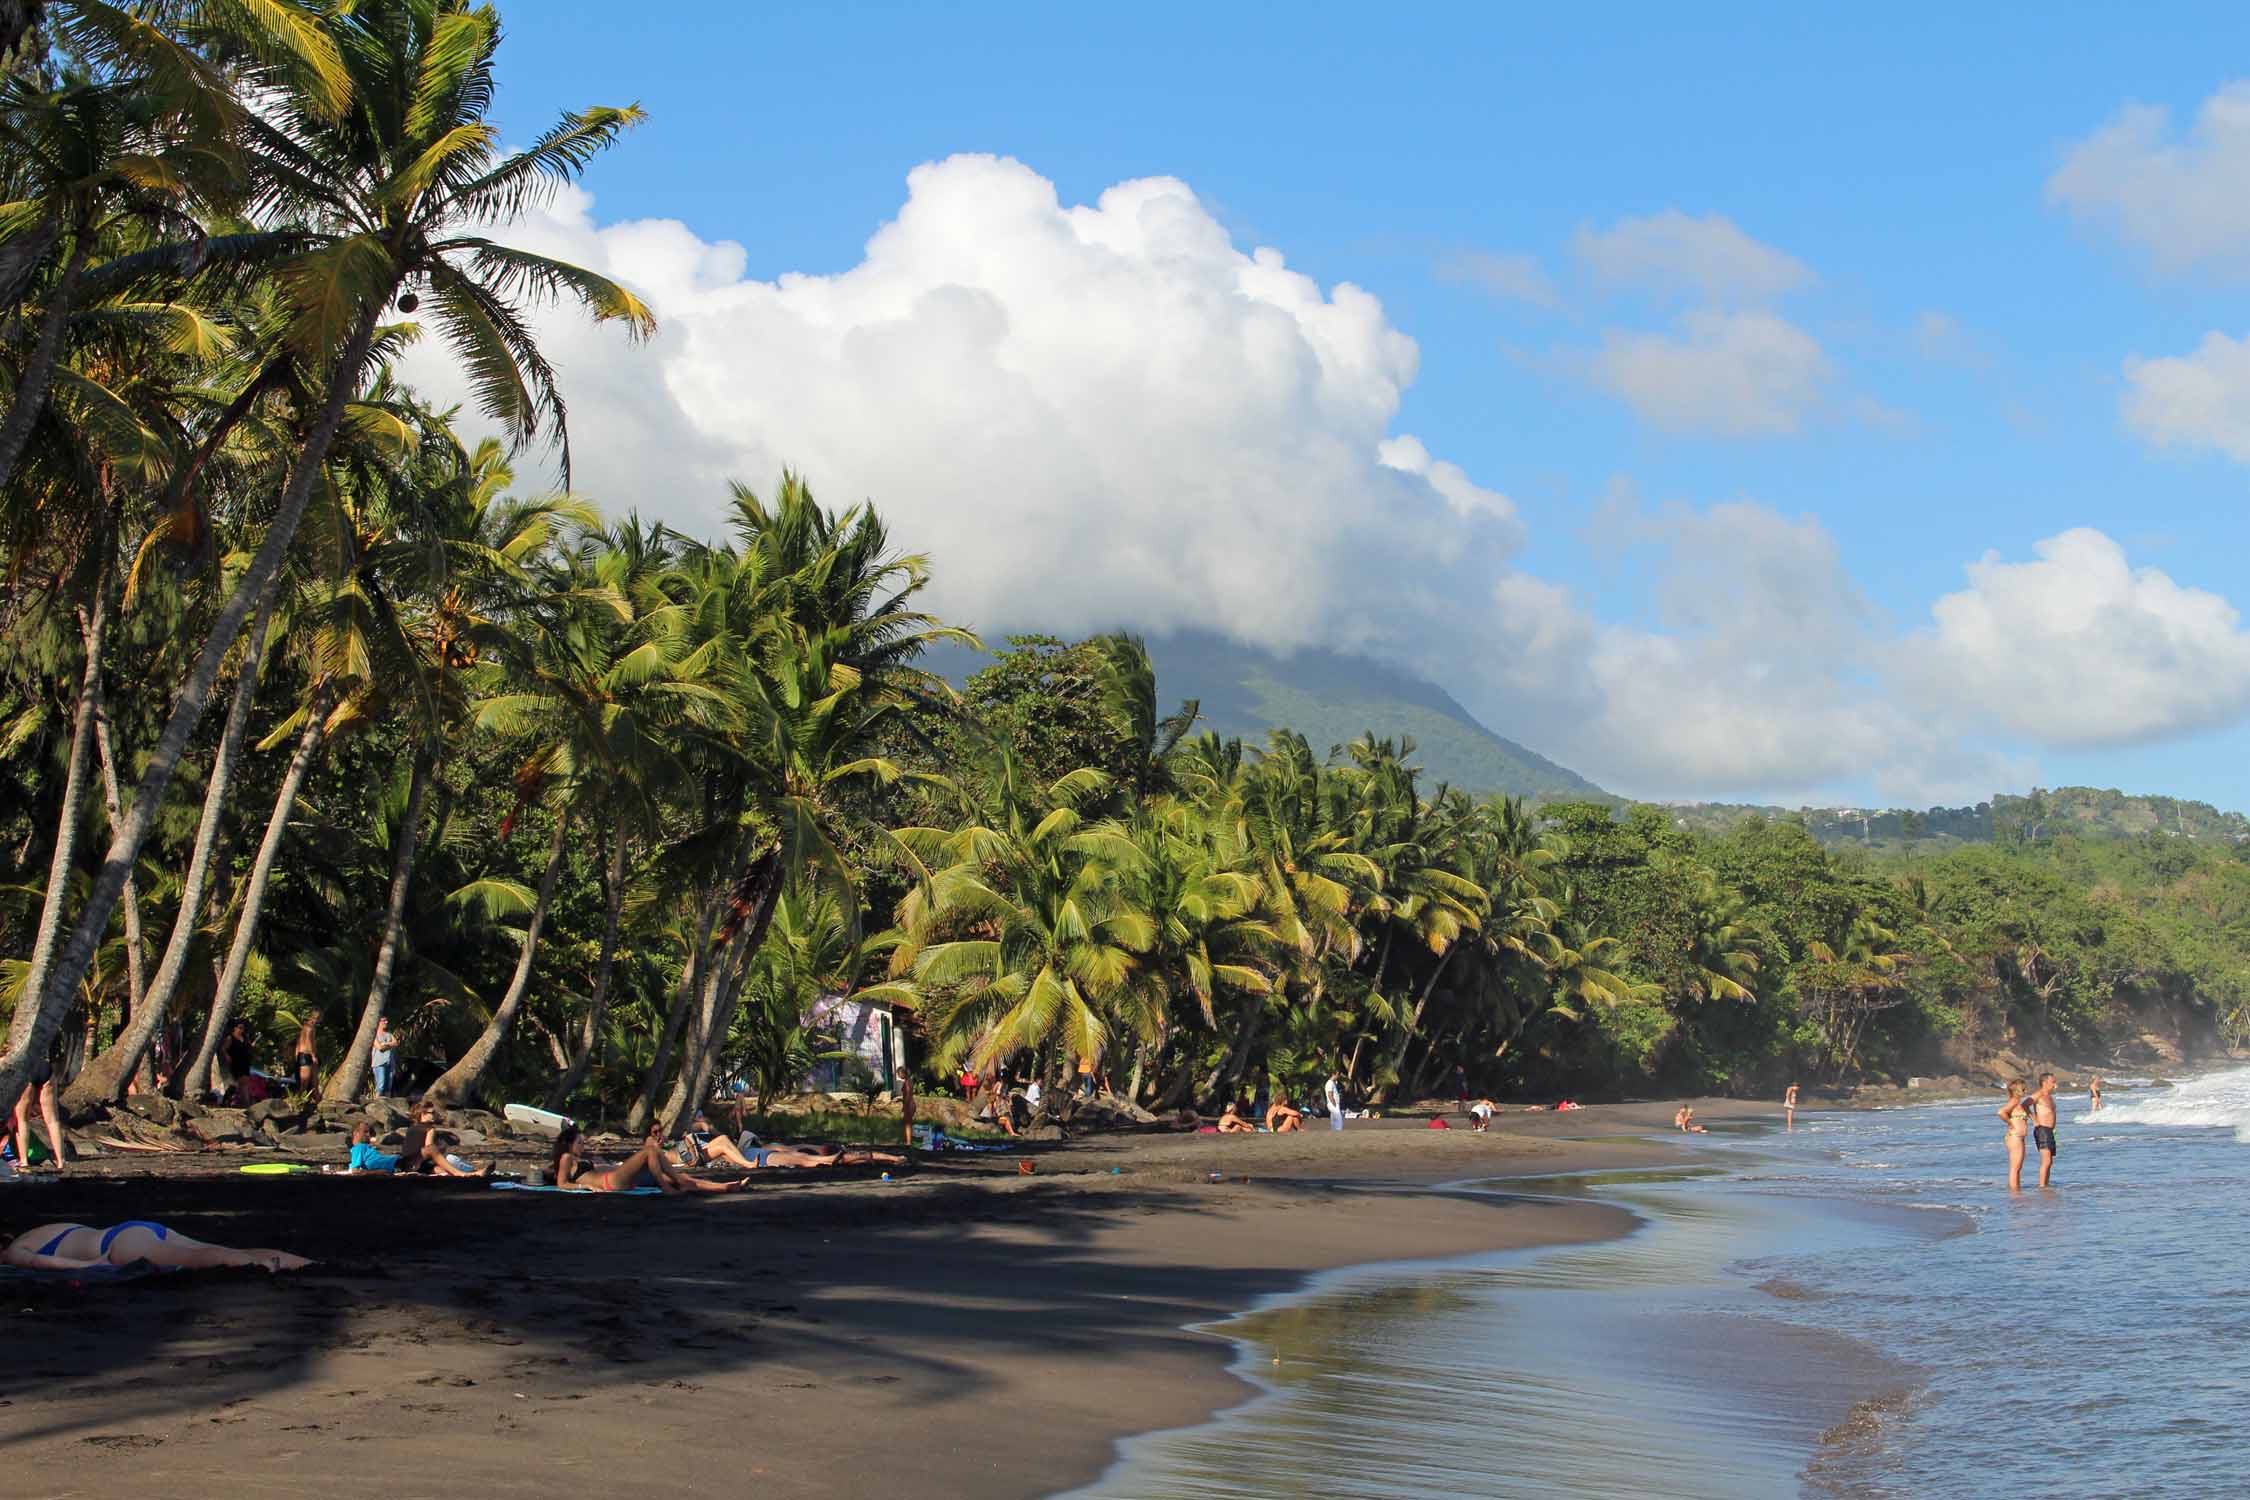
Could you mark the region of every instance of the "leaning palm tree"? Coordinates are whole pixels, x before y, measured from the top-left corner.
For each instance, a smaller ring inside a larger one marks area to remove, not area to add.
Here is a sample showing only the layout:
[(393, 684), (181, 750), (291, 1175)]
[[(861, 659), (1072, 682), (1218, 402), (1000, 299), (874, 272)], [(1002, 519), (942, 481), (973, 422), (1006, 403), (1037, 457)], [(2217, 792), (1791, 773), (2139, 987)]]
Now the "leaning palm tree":
[[(0, 1093), (17, 1090), (79, 988), (227, 656), (246, 623), (262, 638), (287, 550), (354, 394), (362, 385), (385, 311), (415, 312), (424, 298), (444, 342), (468, 370), (479, 406), (519, 444), (548, 432), (561, 446), (567, 485), (566, 410), (551, 368), (524, 319), (528, 302), (566, 296), (640, 334), (654, 327), (648, 308), (624, 288), (581, 268), (504, 245), (478, 232), (480, 226), (512, 218), (570, 179), (642, 116), (638, 108), (604, 108), (567, 116), (523, 152), (502, 156), (497, 129), (484, 118), (493, 100), (500, 25), (496, 11), (461, 0), (365, 0), (320, 16), (348, 75), (351, 106), (341, 119), (290, 70), (243, 68), (265, 91), (245, 128), (260, 219), (269, 225), (275, 280), (285, 312), (276, 337), (313, 371), (303, 438), (256, 551), (211, 625), (75, 925), (38, 995), (17, 1009), (0, 1065)], [(171, 259), (203, 273), (186, 246)]]

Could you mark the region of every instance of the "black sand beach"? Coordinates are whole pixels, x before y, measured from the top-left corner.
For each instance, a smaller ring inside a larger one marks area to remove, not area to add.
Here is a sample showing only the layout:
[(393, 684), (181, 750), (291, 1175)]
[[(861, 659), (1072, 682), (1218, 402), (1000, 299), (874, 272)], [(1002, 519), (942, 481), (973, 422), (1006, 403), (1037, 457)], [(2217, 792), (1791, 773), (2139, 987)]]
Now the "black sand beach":
[[(89, 1161), (55, 1184), (4, 1189), (4, 1226), (152, 1217), (220, 1243), (289, 1247), (321, 1262), (309, 1272), (178, 1274), (89, 1289), (11, 1281), (0, 1304), (0, 1435), (14, 1492), (31, 1496), (275, 1494), (366, 1482), (398, 1497), (462, 1492), (606, 1497), (628, 1480), (702, 1492), (724, 1486), (786, 1496), (903, 1488), (926, 1495), (1040, 1496), (1099, 1473), (1118, 1435), (1191, 1421), (1239, 1396), (1223, 1339), (1182, 1331), (1333, 1266), (1603, 1238), (1629, 1229), (1629, 1216), (1601, 1204), (1490, 1200), (1425, 1189), (1468, 1177), (1664, 1164), (1677, 1158), (1663, 1142), (1624, 1138), (1669, 1123), (1671, 1104), (1509, 1117), (1489, 1136), (1396, 1120), (1295, 1137), (1113, 1136), (1036, 1149), (1033, 1177), (1002, 1156), (920, 1163), (886, 1183), (867, 1170), (840, 1181), (777, 1172), (744, 1195), (674, 1200), (508, 1193), (464, 1183), (241, 1175), (239, 1156)], [(1698, 1115), (1725, 1124), (1731, 1106), (1714, 1101)]]

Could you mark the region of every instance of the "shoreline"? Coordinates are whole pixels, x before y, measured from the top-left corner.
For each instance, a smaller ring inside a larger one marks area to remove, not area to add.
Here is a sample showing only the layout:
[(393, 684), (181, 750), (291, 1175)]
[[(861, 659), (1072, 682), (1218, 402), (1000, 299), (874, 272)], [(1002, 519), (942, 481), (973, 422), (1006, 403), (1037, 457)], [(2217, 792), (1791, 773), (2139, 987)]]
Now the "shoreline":
[[(294, 1278), (237, 1272), (147, 1279), (93, 1290), (9, 1286), (12, 1379), (0, 1394), (0, 1449), (36, 1495), (274, 1493), (301, 1488), (306, 1472), (356, 1472), (377, 1459), (399, 1495), (479, 1488), (552, 1500), (613, 1494), (617, 1473), (664, 1485), (753, 1481), (763, 1494), (805, 1496), (902, 1484), (926, 1494), (1033, 1500), (1083, 1486), (1109, 1469), (1122, 1438), (1196, 1424), (1257, 1397), (1234, 1370), (1238, 1343), (1216, 1326), (1338, 1269), (1592, 1242), (1632, 1232), (1637, 1220), (1613, 1204), (1452, 1192), (1461, 1180), (1693, 1164), (1687, 1144), (1648, 1139), (1670, 1122), (1670, 1102), (1504, 1117), (1489, 1136), (1383, 1121), (1292, 1137), (1106, 1136), (1032, 1150), (1040, 1171), (1019, 1177), (1009, 1156), (920, 1164), (903, 1182), (764, 1180), (743, 1196), (681, 1202), (503, 1193), (455, 1184), (242, 1176), (214, 1158), (92, 1163), (55, 1185), (0, 1189), (0, 1222), (9, 1232), (46, 1219), (160, 1218), (204, 1239), (299, 1249), (324, 1263)], [(1766, 1123), (1776, 1111), (1713, 1099), (1696, 1107), (1715, 1126)]]

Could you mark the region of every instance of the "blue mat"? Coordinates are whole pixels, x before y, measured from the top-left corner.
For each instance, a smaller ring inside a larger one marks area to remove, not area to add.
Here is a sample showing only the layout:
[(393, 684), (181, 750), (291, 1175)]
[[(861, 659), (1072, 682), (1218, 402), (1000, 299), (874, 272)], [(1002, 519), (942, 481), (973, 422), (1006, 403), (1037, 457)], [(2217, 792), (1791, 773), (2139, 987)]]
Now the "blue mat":
[(980, 1152), (1007, 1152), (1016, 1148), (1011, 1144), (1002, 1142), (970, 1142), (942, 1136), (936, 1140), (933, 1149), (941, 1151)]
[[(545, 1185), (500, 1181), (491, 1184), (492, 1189), (550, 1193), (591, 1194), (596, 1190), (585, 1188), (567, 1188)], [(661, 1189), (651, 1187), (636, 1187), (611, 1191), (607, 1196), (661, 1196)]]
[(44, 1269), (0, 1265), (0, 1280), (39, 1282), (54, 1284), (86, 1283), (101, 1284), (130, 1280), (159, 1273), (165, 1269), (146, 1261), (137, 1261), (122, 1267), (104, 1263), (81, 1269), (64, 1270)]

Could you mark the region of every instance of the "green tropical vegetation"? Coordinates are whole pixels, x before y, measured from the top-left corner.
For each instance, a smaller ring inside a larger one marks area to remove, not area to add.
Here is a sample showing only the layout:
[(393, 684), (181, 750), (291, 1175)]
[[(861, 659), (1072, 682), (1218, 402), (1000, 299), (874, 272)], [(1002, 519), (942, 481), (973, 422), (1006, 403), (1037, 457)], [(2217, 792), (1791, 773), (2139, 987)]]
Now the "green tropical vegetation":
[[(876, 503), (830, 508), (798, 474), (726, 495), (724, 535), (691, 538), (640, 514), (677, 497), (541, 493), (517, 472), (523, 450), (551, 445), (568, 483), (568, 407), (530, 315), (554, 302), (639, 336), (654, 320), (628, 290), (490, 234), (619, 141), (640, 112), (589, 107), (507, 154), (490, 123), (498, 14), (463, 0), (182, 0), (141, 6), (50, 0), (0, 92), (0, 696), (0, 1099), (57, 1052), (72, 1107), (222, 1081), (227, 1025), (245, 1019), (270, 1058), (314, 1011), (330, 1103), (362, 1097), (376, 1025), (387, 1019), (423, 1088), (446, 1100), (537, 1100), (634, 1124), (673, 1123), (728, 1081), (769, 1104), (834, 1043), (807, 1020), (819, 997), (858, 994), (906, 1017), (924, 1089), (1001, 1067), (1060, 1079), (1091, 1057), (1117, 1093), (1161, 1110), (1343, 1074), (1360, 1096), (1393, 1103), (1441, 1089), (1460, 1066), (1476, 1090), (1519, 1096), (1772, 1088), (1950, 1070), (1999, 1045), (2069, 1056), (2241, 1040), (2250, 1026), (2250, 864), (2239, 843), (2158, 827), (2105, 839), (2051, 816), (1978, 847), (1826, 848), (1802, 819), (1744, 816), (1691, 828), (1671, 808), (1623, 807), (1543, 760), (1545, 806), (1446, 784), (1396, 722), (1241, 732), (1178, 689), (1133, 637), (1015, 638), (956, 689), (937, 666), (976, 640), (919, 608), (932, 564), (893, 545)], [(477, 410), (438, 410), (399, 378), (398, 356), (427, 341), (459, 365)]]

